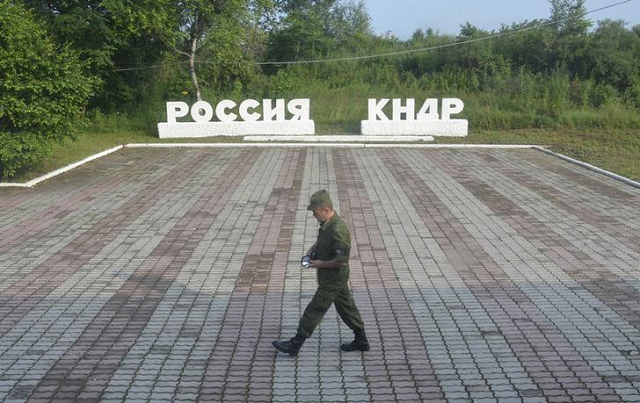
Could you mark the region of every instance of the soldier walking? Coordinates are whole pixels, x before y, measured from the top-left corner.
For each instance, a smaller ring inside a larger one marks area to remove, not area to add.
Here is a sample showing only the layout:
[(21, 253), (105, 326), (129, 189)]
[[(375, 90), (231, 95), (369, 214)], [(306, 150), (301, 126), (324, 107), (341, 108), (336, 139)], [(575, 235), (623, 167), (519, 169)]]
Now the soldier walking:
[(366, 336), (362, 319), (348, 286), (349, 274), (349, 268), (348, 264), (351, 246), (349, 229), (340, 216), (334, 210), (332, 201), (326, 189), (318, 191), (311, 196), (307, 210), (312, 211), (314, 216), (320, 223), (320, 227), (316, 243), (308, 251), (306, 255), (316, 257), (310, 261), (310, 266), (317, 269), (318, 288), (313, 298), (306, 308), (298, 326), (296, 335), (288, 341), (276, 341), (272, 343), (276, 349), (292, 356), (296, 356), (305, 340), (310, 337), (332, 304), (334, 304), (338, 313), (347, 326), (354, 331), (355, 337), (353, 342), (340, 345), (343, 351), (369, 351), (370, 347)]

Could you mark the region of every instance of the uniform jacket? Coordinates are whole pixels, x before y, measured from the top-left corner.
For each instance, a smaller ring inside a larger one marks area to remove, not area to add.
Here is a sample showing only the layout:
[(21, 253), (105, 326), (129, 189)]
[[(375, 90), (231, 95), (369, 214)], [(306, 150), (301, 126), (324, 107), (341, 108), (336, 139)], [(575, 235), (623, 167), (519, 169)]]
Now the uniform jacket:
[(319, 260), (331, 260), (335, 259), (344, 264), (341, 268), (328, 268), (318, 269), (318, 281), (320, 286), (344, 285), (349, 280), (349, 258), (351, 246), (350, 232), (347, 226), (338, 214), (334, 213), (332, 217), (320, 226), (316, 246), (316, 251)]

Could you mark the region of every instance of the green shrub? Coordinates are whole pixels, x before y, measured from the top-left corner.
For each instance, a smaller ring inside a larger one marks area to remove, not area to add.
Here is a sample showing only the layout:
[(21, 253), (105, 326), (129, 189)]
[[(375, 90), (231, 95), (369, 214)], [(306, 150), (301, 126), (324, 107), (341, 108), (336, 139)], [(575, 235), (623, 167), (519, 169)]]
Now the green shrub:
[(84, 76), (77, 55), (66, 48), (59, 48), (36, 20), (34, 16), (17, 3), (6, 0), (0, 0), (0, 177), (10, 177), (21, 169), (37, 162), (46, 152), (51, 143), (72, 136), (75, 123), (90, 96), (93, 80)]
[(598, 84), (592, 90), (590, 99), (591, 105), (597, 108), (606, 106), (616, 102), (618, 99), (618, 91), (612, 86), (608, 84)]
[(636, 79), (632, 86), (631, 86), (625, 91), (625, 95), (624, 97), (627, 104), (631, 107), (640, 109), (640, 79)]

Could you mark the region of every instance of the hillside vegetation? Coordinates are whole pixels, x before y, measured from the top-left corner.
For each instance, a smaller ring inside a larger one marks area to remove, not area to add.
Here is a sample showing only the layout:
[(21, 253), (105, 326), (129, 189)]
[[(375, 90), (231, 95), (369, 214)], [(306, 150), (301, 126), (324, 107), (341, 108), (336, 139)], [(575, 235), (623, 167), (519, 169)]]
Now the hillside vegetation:
[[(587, 133), (589, 139), (616, 133), (619, 146), (640, 154), (636, 138), (640, 128), (640, 26), (629, 27), (622, 21), (603, 20), (595, 22), (585, 13), (584, 0), (550, 0), (548, 18), (505, 25), (498, 31), (488, 32), (462, 21), (458, 35), (445, 35), (425, 27), (417, 30), (409, 40), (373, 34), (363, 2), (336, 0), (145, 0), (134, 2), (115, 0), (50, 1), (20, 0), (0, 0), (1, 6), (15, 11), (0, 16), (0, 41), (20, 24), (11, 19), (26, 20), (43, 27), (42, 40), (67, 55), (68, 66), (50, 74), (51, 66), (34, 63), (27, 68), (37, 73), (38, 80), (51, 80), (50, 85), (13, 92), (14, 101), (6, 102), (6, 92), (0, 93), (0, 138), (32, 140), (34, 131), (13, 122), (15, 109), (34, 96), (50, 96), (59, 82), (79, 85), (82, 90), (77, 97), (58, 97), (60, 111), (75, 110), (74, 117), (54, 110), (36, 110), (42, 120), (57, 119), (65, 129), (73, 123), (86, 138), (122, 138), (122, 133), (135, 133), (134, 138), (157, 136), (156, 123), (165, 119), (165, 101), (204, 99), (212, 103), (222, 99), (311, 98), (312, 116), (320, 133), (358, 133), (360, 120), (366, 117), (366, 98), (462, 98), (466, 106), (462, 116), (470, 120), (471, 141), (491, 141), (491, 133), (521, 133), (513, 136), (500, 135), (501, 142), (522, 141), (522, 133), (563, 133), (556, 138), (569, 143), (565, 150), (579, 157), (573, 134)], [(39, 135), (38, 153), (28, 158), (16, 158), (16, 153), (31, 153), (27, 144), (18, 149), (4, 140), (0, 145), (0, 176), (8, 177), (35, 168), (48, 149), (58, 153), (57, 145), (68, 135)], [(26, 68), (23, 56), (9, 52), (0, 63), (0, 83), (5, 83), (10, 72)], [(387, 57), (357, 59), (358, 57), (412, 51)], [(305, 62), (355, 57), (355, 60), (311, 63)]]

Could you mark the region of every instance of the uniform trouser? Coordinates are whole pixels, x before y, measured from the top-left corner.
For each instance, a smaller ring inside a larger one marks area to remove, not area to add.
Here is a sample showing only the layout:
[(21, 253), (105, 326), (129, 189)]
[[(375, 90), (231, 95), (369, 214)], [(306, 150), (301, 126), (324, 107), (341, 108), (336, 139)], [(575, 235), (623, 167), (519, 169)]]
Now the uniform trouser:
[(355, 331), (359, 331), (364, 330), (364, 324), (351, 293), (347, 283), (342, 284), (320, 285), (311, 301), (306, 308), (298, 326), (297, 334), (309, 338), (333, 303), (337, 311), (341, 318), (348, 327)]

